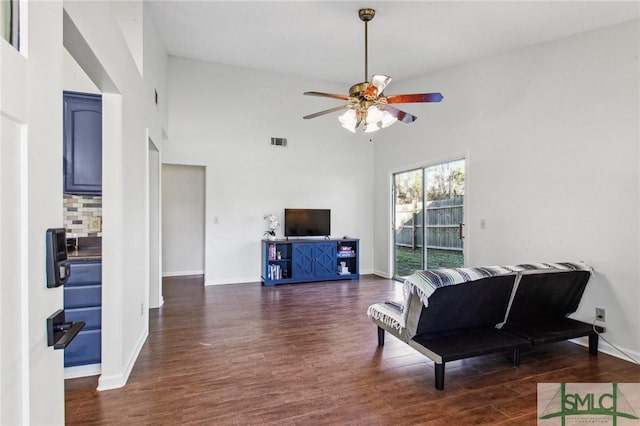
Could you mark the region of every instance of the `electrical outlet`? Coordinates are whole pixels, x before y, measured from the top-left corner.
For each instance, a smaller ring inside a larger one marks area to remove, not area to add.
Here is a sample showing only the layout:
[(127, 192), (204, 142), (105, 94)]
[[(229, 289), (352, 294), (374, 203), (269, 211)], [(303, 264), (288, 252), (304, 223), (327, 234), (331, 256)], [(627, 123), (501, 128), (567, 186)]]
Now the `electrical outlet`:
[(605, 322), (605, 309), (603, 308), (597, 307), (595, 308), (596, 314), (596, 320), (603, 322)]
[(89, 221), (89, 232), (100, 232), (101, 230), (101, 217), (99, 216), (94, 216), (96, 217), (91, 217)]

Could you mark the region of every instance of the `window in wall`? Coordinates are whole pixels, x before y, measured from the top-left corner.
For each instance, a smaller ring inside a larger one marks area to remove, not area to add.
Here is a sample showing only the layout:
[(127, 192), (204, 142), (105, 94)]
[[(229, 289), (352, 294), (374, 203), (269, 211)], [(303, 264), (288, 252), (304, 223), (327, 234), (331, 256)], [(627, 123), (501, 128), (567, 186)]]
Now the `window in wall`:
[(7, 41), (17, 49), (19, 50), (19, 0), (2, 0), (0, 3), (0, 31), (1, 37)]

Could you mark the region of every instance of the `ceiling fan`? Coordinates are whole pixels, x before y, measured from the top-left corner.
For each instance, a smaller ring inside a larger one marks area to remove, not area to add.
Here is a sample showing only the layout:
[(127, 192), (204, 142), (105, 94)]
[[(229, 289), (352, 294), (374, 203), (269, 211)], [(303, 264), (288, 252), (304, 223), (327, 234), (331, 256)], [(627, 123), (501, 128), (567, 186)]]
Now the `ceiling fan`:
[(371, 81), (368, 81), (368, 29), (367, 24), (375, 17), (375, 9), (364, 8), (359, 10), (359, 18), (365, 23), (365, 81), (351, 86), (348, 96), (344, 95), (312, 91), (305, 92), (304, 95), (324, 97), (348, 101), (347, 104), (304, 116), (303, 119), (310, 119), (337, 111), (346, 110), (338, 119), (343, 127), (354, 133), (359, 124), (363, 124), (365, 132), (373, 132), (391, 125), (398, 121), (405, 123), (411, 123), (418, 118), (391, 105), (392, 104), (426, 102), (440, 102), (443, 98), (441, 93), (406, 94), (385, 96), (383, 91), (392, 80), (389, 76), (378, 74), (372, 76)]

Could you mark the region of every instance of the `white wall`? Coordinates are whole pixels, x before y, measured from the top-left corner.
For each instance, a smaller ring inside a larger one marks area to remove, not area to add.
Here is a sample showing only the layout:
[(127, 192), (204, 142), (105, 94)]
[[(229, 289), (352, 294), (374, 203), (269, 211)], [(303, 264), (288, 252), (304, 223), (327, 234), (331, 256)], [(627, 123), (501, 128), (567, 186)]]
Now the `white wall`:
[[(410, 126), (395, 125), (393, 134), (382, 135), (375, 143), (375, 269), (385, 274), (391, 274), (390, 253), (389, 182), (391, 172), (459, 154), (468, 154), (467, 225), (468, 265), (508, 264), (528, 262), (584, 260), (596, 269), (576, 316), (584, 320), (593, 320), (595, 305), (607, 310), (607, 339), (636, 354), (640, 353), (639, 198), (639, 104), (638, 25), (636, 21), (467, 64), (393, 86), (394, 92), (442, 91), (444, 98), (442, 104), (426, 105), (408, 104), (405, 109), (420, 118)], [(486, 229), (480, 229), (480, 219), (486, 219)]]
[[(107, 389), (124, 385), (148, 333), (149, 265), (149, 216), (148, 203), (149, 168), (148, 142), (150, 137), (154, 140), (161, 140), (162, 124), (153, 100), (153, 96), (147, 89), (151, 84), (143, 79), (131, 53), (109, 2), (67, 2), (65, 6), (65, 46), (86, 73), (103, 93), (103, 279), (102, 375), (99, 380), (99, 389)], [(162, 64), (162, 59), (150, 60), (145, 51), (144, 60)], [(162, 56), (162, 49), (153, 49), (151, 53)], [(156, 75), (162, 75), (162, 70), (156, 70)]]
[(64, 80), (63, 84), (64, 90), (88, 93), (100, 94), (100, 90), (96, 86), (77, 63), (67, 50), (63, 48), (63, 66), (64, 74), (63, 76)]
[(24, 389), (23, 376), (26, 372), (26, 361), (23, 357), (23, 339), (18, 338), (27, 332), (20, 320), (25, 301), (22, 295), (27, 281), (22, 279), (20, 262), (23, 246), (21, 233), (23, 225), (21, 202), (22, 166), (20, 159), (23, 142), (21, 135), (23, 125), (0, 115), (1, 142), (0, 147), (0, 191), (2, 195), (2, 202), (0, 206), (0, 232), (2, 236), (0, 240), (0, 393), (0, 424), (20, 424), (22, 417), (22, 393)]
[[(305, 121), (303, 115), (336, 106), (335, 101), (302, 96), (304, 91), (319, 90), (330, 92), (344, 92), (349, 89), (332, 84), (239, 68), (169, 57), (169, 138), (163, 147), (163, 163), (201, 165), (207, 167), (206, 192), (205, 284), (260, 281), (260, 243), (267, 224), (262, 217), (267, 213), (274, 213), (282, 223), (284, 208), (328, 208), (332, 210), (332, 235), (338, 237), (346, 235), (361, 238), (361, 273), (370, 273), (373, 268), (372, 245), (372, 211), (373, 189), (372, 181), (373, 145), (363, 134), (354, 135), (340, 128), (336, 114)], [(284, 137), (289, 140), (287, 148), (271, 147), (270, 137)], [(219, 217), (219, 224), (213, 224), (213, 217)]]
[(141, 1), (111, 1), (110, 8), (114, 17), (119, 26), (130, 53), (138, 69), (140, 75), (144, 75), (143, 71), (144, 61), (144, 39), (143, 35), (145, 31), (143, 23), (144, 19), (143, 11), (145, 6)]
[[(144, 9), (143, 21), (144, 49), (143, 54), (144, 74), (143, 72), (145, 110), (147, 117), (149, 136), (157, 147), (161, 150), (163, 142), (166, 136), (168, 121), (168, 90), (167, 85), (168, 57), (154, 23), (149, 14), (146, 3), (143, 3)], [(155, 103), (155, 91), (158, 95), (158, 104)]]
[[(146, 102), (146, 118), (149, 143), (149, 153), (146, 166), (148, 172), (149, 206), (148, 216), (150, 225), (149, 232), (149, 276), (148, 280), (149, 308), (156, 308), (163, 305), (161, 269), (162, 258), (161, 249), (162, 242), (160, 209), (161, 205), (160, 193), (162, 144), (166, 136), (168, 102), (167, 89), (167, 54), (161, 42), (153, 21), (150, 17), (146, 4), (143, 4), (143, 62), (144, 98)], [(158, 94), (156, 103), (156, 93)]]
[(205, 210), (205, 168), (198, 166), (188, 166), (163, 164), (162, 169), (162, 233), (163, 237), (162, 270), (164, 276), (194, 275), (204, 273)]

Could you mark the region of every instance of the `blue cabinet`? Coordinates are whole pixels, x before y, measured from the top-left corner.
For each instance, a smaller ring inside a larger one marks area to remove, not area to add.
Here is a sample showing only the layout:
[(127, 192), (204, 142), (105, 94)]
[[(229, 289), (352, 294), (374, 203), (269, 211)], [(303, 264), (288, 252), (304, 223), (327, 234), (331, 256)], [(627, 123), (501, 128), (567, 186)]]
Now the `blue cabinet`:
[(63, 109), (64, 123), (63, 127), (64, 147), (64, 193), (75, 194), (100, 195), (102, 191), (102, 101), (100, 95), (71, 92), (63, 92)]
[(101, 259), (94, 260), (70, 260), (70, 277), (64, 287), (64, 300), (65, 316), (67, 321), (85, 321), (86, 325), (65, 349), (64, 356), (64, 367), (101, 363)]
[(273, 286), (277, 284), (295, 283), (330, 280), (351, 280), (359, 278), (359, 264), (358, 253), (359, 239), (343, 239), (339, 240), (280, 240), (274, 241), (262, 240), (262, 271), (261, 276), (264, 286)]
[(293, 243), (292, 271), (293, 277), (302, 279), (315, 278), (318, 280), (326, 279), (336, 275), (337, 271), (335, 261), (337, 249), (335, 243)]

